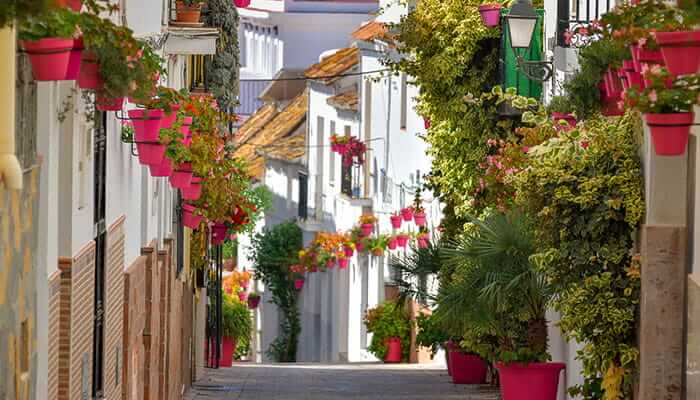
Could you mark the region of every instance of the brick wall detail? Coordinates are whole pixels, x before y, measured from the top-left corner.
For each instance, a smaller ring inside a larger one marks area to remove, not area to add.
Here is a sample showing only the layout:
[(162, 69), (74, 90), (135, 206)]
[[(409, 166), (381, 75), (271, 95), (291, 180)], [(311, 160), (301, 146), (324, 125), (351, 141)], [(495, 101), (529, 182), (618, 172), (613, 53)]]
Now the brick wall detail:
[(118, 400), (122, 398), (123, 386), (123, 376), (122, 371), (124, 363), (123, 353), (124, 293), (124, 263), (125, 256), (124, 215), (115, 221), (107, 230), (106, 247), (105, 278), (105, 284), (104, 347), (103, 391), (105, 400)]

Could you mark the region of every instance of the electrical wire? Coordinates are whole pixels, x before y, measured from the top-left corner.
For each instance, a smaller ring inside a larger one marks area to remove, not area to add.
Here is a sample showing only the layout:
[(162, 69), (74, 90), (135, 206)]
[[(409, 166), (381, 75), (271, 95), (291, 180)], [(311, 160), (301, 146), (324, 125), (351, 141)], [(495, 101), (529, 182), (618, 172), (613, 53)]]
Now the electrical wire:
[(281, 78), (259, 79), (240, 79), (239, 82), (264, 82), (287, 81), (297, 81), (320, 80), (356, 76), (366, 75), (378, 73), (389, 72), (392, 70), (387, 68), (387, 69), (368, 71), (340, 74), (322, 76), (312, 77), (301, 77)]

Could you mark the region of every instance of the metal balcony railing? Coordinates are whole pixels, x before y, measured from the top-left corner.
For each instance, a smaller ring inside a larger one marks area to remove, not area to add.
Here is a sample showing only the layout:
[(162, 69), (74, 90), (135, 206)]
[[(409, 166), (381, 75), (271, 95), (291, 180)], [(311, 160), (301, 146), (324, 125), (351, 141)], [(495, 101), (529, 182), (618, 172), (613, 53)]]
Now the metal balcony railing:
[(615, 7), (617, 0), (558, 0), (557, 7), (557, 45), (563, 47), (580, 47), (586, 44), (590, 41), (590, 37), (586, 37), (579, 35), (572, 35), (568, 41), (565, 34), (568, 31), (574, 31), (576, 28), (589, 26), (594, 21), (599, 20), (601, 16), (608, 12)]

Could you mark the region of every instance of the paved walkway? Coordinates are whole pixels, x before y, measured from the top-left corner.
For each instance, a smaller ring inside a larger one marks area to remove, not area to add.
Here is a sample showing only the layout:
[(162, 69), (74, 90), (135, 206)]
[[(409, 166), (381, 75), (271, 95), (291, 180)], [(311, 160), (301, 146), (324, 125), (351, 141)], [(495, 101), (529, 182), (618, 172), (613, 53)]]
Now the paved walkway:
[(350, 400), (498, 400), (497, 392), (487, 386), (454, 385), (444, 369), (437, 369), (433, 366), (368, 364), (346, 364), (336, 365), (314, 364), (271, 364), (265, 365), (240, 363), (231, 368), (225, 368), (217, 370), (207, 370), (205, 377), (196, 383), (186, 396), (186, 400)]

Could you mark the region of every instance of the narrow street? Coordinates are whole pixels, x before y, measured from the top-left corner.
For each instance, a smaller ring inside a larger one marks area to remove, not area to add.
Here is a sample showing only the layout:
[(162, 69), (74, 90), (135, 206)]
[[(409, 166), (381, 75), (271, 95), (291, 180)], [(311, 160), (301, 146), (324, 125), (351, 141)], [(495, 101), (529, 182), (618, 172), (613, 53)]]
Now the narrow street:
[(454, 385), (444, 369), (433, 366), (406, 364), (395, 365), (371, 364), (341, 364), (337, 365), (317, 364), (282, 364), (266, 365), (238, 363), (234, 367), (207, 371), (203, 379), (195, 383), (186, 397), (187, 400), (325, 400), (348, 399), (381, 400), (498, 400), (497, 391), (488, 386)]

